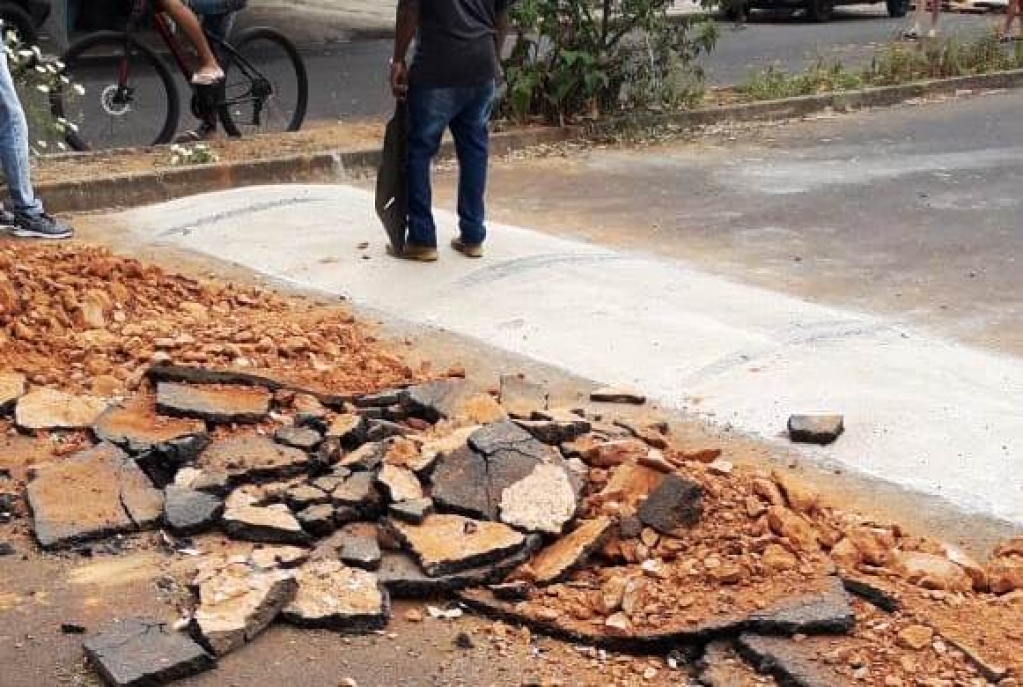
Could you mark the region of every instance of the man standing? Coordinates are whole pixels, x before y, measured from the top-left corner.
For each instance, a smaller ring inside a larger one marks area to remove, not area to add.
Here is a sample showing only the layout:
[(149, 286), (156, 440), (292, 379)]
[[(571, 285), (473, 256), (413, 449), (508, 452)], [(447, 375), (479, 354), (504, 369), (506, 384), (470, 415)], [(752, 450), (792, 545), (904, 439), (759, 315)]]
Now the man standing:
[(73, 230), (45, 213), (42, 204), (35, 196), (31, 182), (30, 154), (28, 143), (28, 129), (25, 115), (18, 97), (9, 68), (7, 55), (5, 51), (0, 62), (0, 162), (12, 202), (11, 212), (0, 211), (0, 224), (10, 228), (11, 233), (18, 237), (49, 239), (65, 239), (73, 236)]
[[(432, 213), (431, 164), (439, 149), (444, 132), (449, 127), (454, 138), (459, 165), (458, 209), (460, 236), (452, 241), (452, 248), (469, 257), (482, 257), (485, 238), (485, 195), (488, 163), (489, 121), (500, 76), (500, 54), (507, 32), (507, 8), (510, 0), (399, 0), (397, 15), (397, 36), (391, 70), (391, 87), (396, 98), (407, 101), (409, 118), (408, 149), (408, 237), (405, 249), (395, 257), (428, 262), (438, 259), (436, 228)], [(415, 56), (410, 69), (405, 62), (413, 37), (417, 40)]]

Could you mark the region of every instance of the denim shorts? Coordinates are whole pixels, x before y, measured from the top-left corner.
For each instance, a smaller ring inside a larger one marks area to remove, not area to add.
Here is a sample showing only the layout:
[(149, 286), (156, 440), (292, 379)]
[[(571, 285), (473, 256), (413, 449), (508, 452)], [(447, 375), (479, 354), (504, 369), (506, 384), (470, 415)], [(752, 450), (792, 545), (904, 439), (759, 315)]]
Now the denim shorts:
[(185, 0), (185, 2), (198, 16), (211, 15), (217, 15), (235, 12), (243, 10), (247, 5), (247, 0)]

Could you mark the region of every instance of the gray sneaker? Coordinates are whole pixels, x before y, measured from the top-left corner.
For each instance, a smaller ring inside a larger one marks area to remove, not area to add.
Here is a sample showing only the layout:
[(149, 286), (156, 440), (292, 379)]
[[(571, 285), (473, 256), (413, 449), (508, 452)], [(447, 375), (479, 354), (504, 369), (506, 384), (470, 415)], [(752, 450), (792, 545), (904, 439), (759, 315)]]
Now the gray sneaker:
[(31, 215), (16, 212), (13, 216), (13, 227), (11, 232), (14, 236), (24, 238), (33, 238), (53, 240), (70, 239), (74, 234), (73, 229), (47, 214)]

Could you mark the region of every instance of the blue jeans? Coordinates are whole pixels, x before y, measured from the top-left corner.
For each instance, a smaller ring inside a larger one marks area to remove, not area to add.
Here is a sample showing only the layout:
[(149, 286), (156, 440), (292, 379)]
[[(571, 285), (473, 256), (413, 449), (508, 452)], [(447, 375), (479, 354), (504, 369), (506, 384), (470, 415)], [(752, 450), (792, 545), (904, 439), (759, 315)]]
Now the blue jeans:
[(409, 117), (409, 144), (408, 157), (409, 219), (408, 242), (418, 246), (436, 247), (437, 243), (436, 228), (432, 212), (431, 164), (439, 149), (445, 129), (450, 128), (454, 139), (460, 169), (458, 195), (458, 210), (461, 239), (469, 245), (482, 244), (486, 238), (485, 219), (485, 197), (488, 162), (489, 133), (488, 126), (496, 91), (495, 84), (491, 83), (484, 86), (464, 88), (429, 88), (412, 86), (408, 95)]
[(0, 61), (0, 162), (12, 202), (12, 211), (30, 215), (40, 215), (43, 211), (43, 206), (35, 196), (31, 182), (31, 168), (28, 141), (28, 129), (25, 115), (10, 73), (6, 53)]

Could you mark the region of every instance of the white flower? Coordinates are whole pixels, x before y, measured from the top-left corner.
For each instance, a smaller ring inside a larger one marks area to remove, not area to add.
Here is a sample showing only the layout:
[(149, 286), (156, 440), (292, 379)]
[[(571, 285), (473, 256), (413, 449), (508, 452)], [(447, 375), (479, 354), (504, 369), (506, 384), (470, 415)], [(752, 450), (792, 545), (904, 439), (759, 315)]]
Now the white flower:
[(50, 93), (50, 88), (44, 84), (40, 84), (36, 86), (37, 90), (41, 92), (42, 93), (46, 94)]
[(81, 96), (85, 95), (86, 90), (81, 84), (75, 83), (72, 88), (77, 95)]

